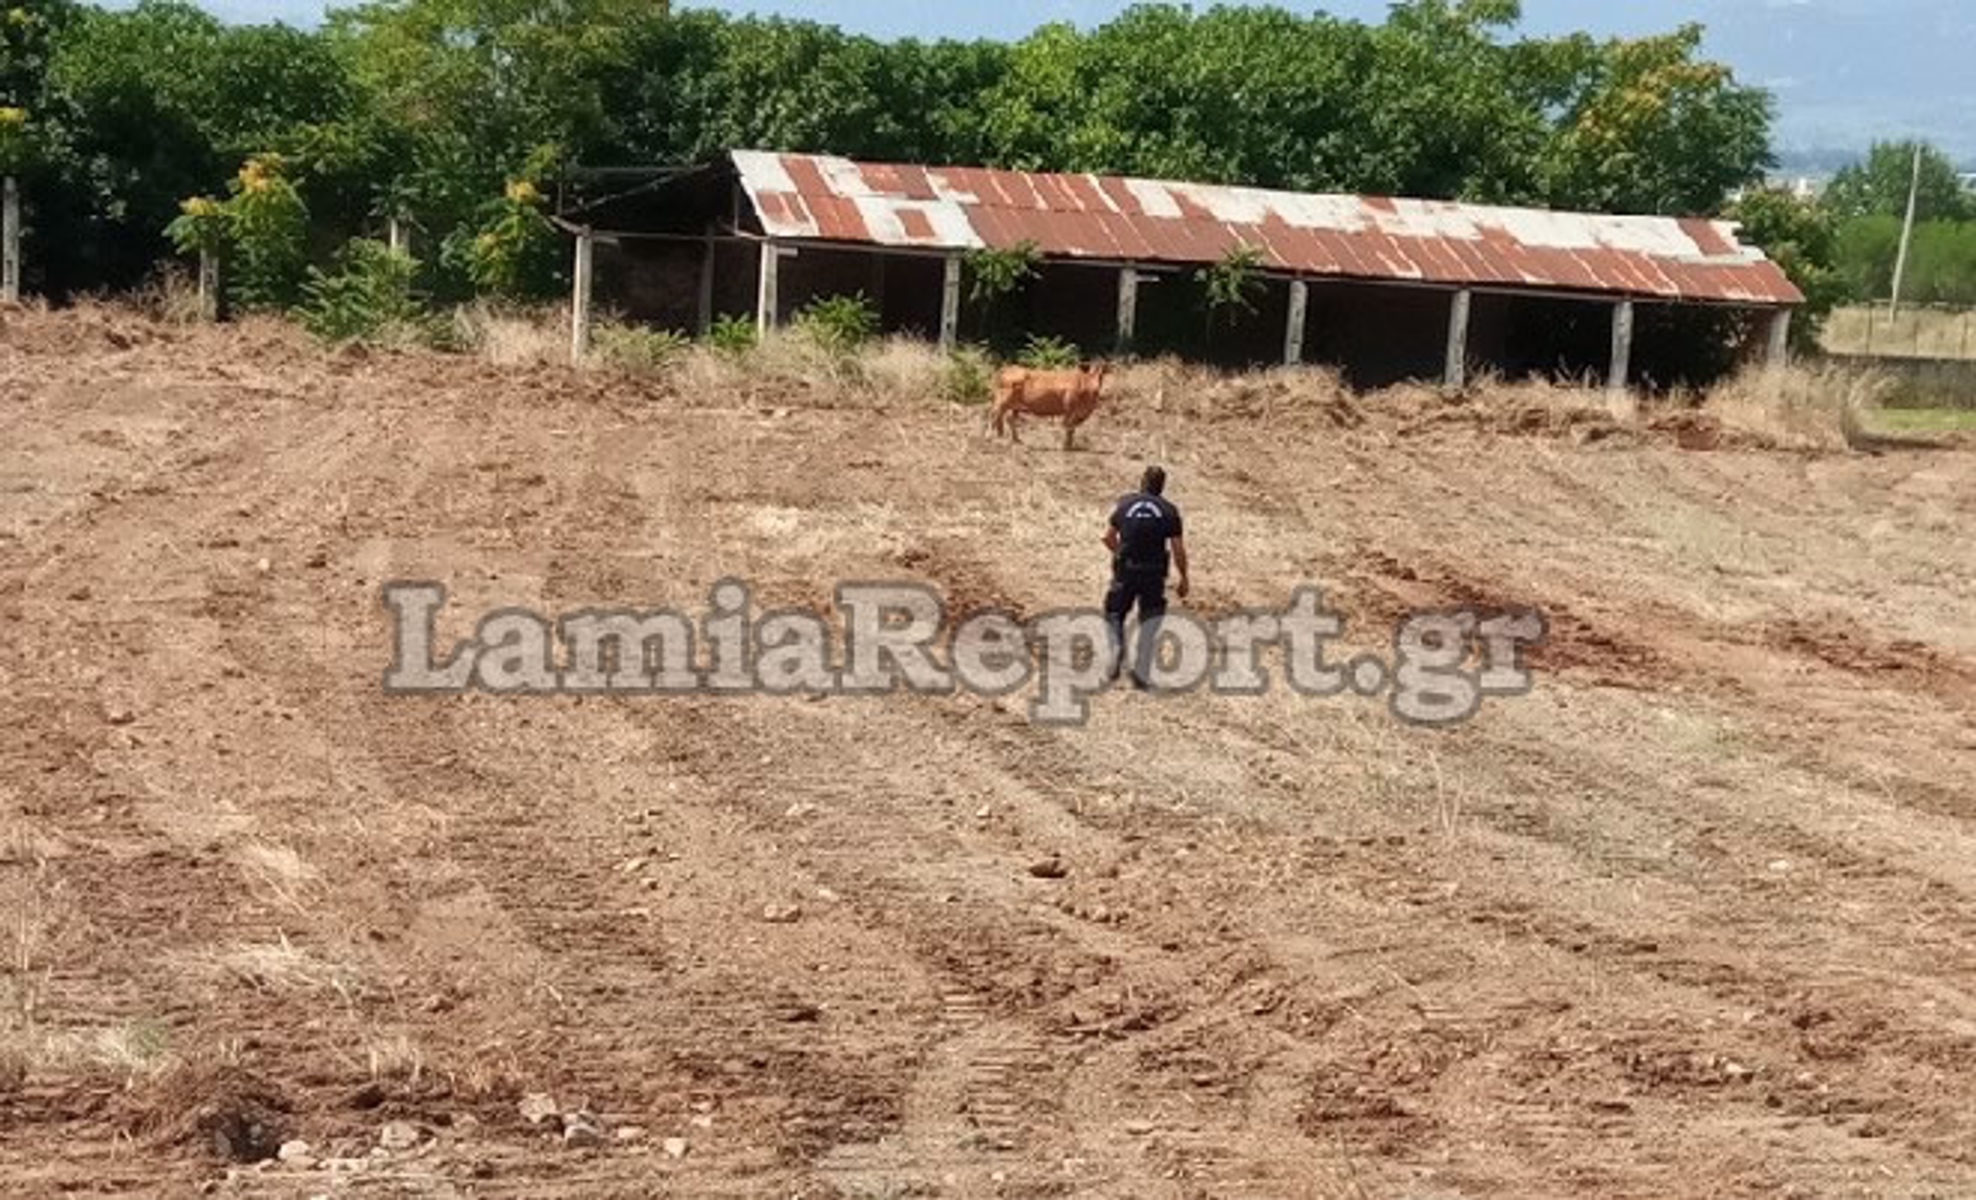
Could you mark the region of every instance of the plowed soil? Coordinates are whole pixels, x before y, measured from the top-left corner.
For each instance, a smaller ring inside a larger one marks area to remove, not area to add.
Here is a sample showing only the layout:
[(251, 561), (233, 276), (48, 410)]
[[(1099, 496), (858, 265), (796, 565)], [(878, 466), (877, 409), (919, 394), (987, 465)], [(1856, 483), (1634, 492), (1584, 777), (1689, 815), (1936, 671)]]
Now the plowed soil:
[[(997, 446), (969, 409), (683, 394), (675, 387), (430, 356), (325, 352), (274, 326), (188, 332), (94, 311), (3, 315), (0, 357), (0, 1189), (12, 1194), (1298, 1197), (1976, 1196), (1976, 455), (1963, 451), (1804, 455), (1656, 434), (1589, 439), (1566, 423), (1282, 408), (1266, 416), (1165, 416), (1125, 395), (1065, 454), (1048, 428)], [(922, 580), (957, 607), (1037, 612), (1096, 601), (1103, 588), (1102, 516), (1150, 457), (1169, 465), (1196, 559), (1196, 612), (1282, 604), (1299, 583), (1319, 583), (1372, 649), (1405, 611), (1460, 603), (1539, 606), (1552, 620), (1532, 695), (1495, 700), (1459, 729), (1414, 729), (1371, 700), (1105, 694), (1085, 728), (1033, 725), (1016, 697), (386, 697), (386, 580), (445, 582), (444, 640), (499, 606), (703, 608), (715, 580), (743, 577), (764, 605), (827, 604), (836, 580)], [(520, 1115), (534, 1093), (594, 1118), (598, 1138)]]

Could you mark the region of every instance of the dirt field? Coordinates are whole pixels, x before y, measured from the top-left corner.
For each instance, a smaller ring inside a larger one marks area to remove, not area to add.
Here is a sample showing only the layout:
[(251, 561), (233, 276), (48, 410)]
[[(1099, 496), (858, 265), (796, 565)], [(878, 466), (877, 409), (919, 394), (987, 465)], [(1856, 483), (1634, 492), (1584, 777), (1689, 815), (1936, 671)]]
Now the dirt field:
[[(1976, 1196), (1976, 457), (1966, 450), (1817, 455), (1728, 447), (1698, 424), (1642, 435), (1512, 407), (1441, 407), (1421, 396), (1200, 417), (1133, 395), (1085, 428), (1086, 451), (991, 445), (966, 409), (820, 406), (803, 396), (668, 395), (653, 385), (428, 357), (328, 354), (273, 328), (187, 333), (93, 312), (5, 315), (0, 332), (0, 1029), (0, 1177), (8, 1194), (242, 1195), (1391, 1197)], [(827, 605), (837, 579), (929, 581), (960, 609), (1093, 603), (1104, 585), (1101, 516), (1150, 455), (1170, 465), (1196, 559), (1196, 612), (1281, 604), (1299, 582), (1321, 583), (1373, 648), (1406, 610), (1457, 603), (1539, 605), (1553, 624), (1532, 696), (1494, 701), (1459, 730), (1414, 730), (1370, 700), (1106, 695), (1085, 729), (1033, 726), (1018, 701), (971, 698), (386, 698), (388, 579), (439, 579), (451, 590), (442, 639), (496, 606), (675, 605), (698, 613), (717, 578), (744, 577), (764, 603)]]

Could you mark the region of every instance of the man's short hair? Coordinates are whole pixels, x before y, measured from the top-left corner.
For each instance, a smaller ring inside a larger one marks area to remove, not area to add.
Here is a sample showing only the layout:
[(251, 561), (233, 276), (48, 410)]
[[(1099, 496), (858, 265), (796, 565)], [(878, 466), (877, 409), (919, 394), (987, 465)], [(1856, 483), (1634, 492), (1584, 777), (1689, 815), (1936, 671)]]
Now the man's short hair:
[(1141, 485), (1144, 492), (1156, 496), (1162, 494), (1166, 483), (1166, 472), (1161, 466), (1148, 466), (1143, 474)]

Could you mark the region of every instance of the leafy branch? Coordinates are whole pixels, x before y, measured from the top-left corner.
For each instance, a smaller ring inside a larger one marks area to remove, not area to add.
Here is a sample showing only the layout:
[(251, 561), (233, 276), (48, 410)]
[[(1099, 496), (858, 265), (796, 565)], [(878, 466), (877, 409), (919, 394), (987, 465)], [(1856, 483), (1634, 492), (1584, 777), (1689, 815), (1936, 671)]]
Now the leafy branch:
[(1029, 279), (1035, 277), (1042, 256), (1036, 242), (1026, 240), (1002, 249), (984, 248), (969, 252), (964, 259), (964, 268), (971, 280), (970, 299), (978, 303), (989, 302), (1014, 291)]

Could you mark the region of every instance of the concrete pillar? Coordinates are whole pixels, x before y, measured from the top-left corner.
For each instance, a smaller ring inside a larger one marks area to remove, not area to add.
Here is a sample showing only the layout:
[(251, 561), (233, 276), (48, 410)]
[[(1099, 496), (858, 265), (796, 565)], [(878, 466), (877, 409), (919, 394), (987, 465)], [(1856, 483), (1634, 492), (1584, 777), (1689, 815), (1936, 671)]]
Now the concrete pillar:
[(0, 184), (0, 302), (17, 302), (20, 297), (22, 264), (21, 259), (21, 226), (18, 180), (10, 174)]
[(778, 271), (781, 256), (777, 245), (772, 241), (763, 241), (761, 245), (757, 305), (757, 331), (764, 335), (777, 326), (779, 306)]
[(200, 251), (197, 293), (200, 319), (205, 322), (216, 322), (219, 316), (220, 294), (220, 267), (218, 253), (209, 249)]
[(1614, 304), (1610, 366), (1608, 378), (1608, 391), (1615, 394), (1626, 392), (1630, 382), (1630, 365), (1635, 319), (1635, 303), (1629, 299)]
[(1450, 391), (1461, 391), (1466, 385), (1467, 348), (1471, 321), (1472, 293), (1466, 288), (1452, 294), (1444, 366), (1444, 387)]
[(939, 344), (943, 350), (952, 350), (957, 342), (960, 312), (963, 260), (957, 255), (950, 255), (945, 259)]
[(713, 309), (717, 242), (709, 236), (704, 243), (697, 298), (696, 319), (697, 332), (703, 336), (710, 332), (713, 322)]
[(1289, 288), (1288, 315), (1286, 321), (1284, 360), (1286, 365), (1296, 366), (1301, 363), (1306, 329), (1308, 306), (1308, 285), (1305, 280), (1300, 279), (1291, 281)]
[(1130, 354), (1136, 335), (1136, 318), (1138, 303), (1139, 274), (1132, 266), (1122, 268), (1119, 274), (1116, 317), (1115, 351), (1121, 355)]
[(572, 325), (571, 360), (573, 365), (581, 365), (589, 347), (590, 337), (594, 240), (590, 230), (585, 229), (577, 235), (575, 246), (574, 281), (572, 301)]
[(1767, 365), (1773, 368), (1783, 368), (1789, 364), (1789, 338), (1793, 313), (1789, 307), (1781, 307), (1771, 312), (1768, 321)]

